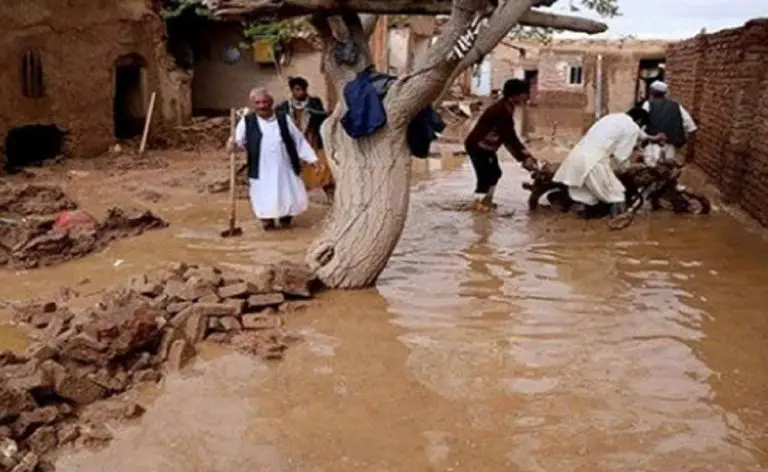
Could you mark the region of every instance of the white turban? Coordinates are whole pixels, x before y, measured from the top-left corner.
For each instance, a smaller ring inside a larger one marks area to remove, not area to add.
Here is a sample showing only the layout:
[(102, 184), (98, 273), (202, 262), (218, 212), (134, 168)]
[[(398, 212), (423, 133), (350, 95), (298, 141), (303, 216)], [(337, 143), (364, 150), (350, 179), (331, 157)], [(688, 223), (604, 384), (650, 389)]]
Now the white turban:
[(653, 91), (659, 92), (661, 93), (665, 93), (669, 90), (667, 84), (661, 81), (658, 80), (651, 83), (650, 88)]

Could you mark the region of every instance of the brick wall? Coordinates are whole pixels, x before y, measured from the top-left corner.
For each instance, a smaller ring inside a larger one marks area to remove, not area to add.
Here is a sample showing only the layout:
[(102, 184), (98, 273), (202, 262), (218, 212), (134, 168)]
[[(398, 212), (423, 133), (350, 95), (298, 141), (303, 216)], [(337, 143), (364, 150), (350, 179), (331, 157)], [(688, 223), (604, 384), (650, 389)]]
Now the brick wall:
[(685, 150), (689, 158), (704, 170), (718, 186), (727, 200), (740, 206), (764, 225), (768, 225), (768, 76), (768, 18), (747, 22), (744, 27), (696, 37), (678, 44), (670, 49), (667, 62), (667, 79), (672, 97), (678, 100), (691, 112), (700, 129)]

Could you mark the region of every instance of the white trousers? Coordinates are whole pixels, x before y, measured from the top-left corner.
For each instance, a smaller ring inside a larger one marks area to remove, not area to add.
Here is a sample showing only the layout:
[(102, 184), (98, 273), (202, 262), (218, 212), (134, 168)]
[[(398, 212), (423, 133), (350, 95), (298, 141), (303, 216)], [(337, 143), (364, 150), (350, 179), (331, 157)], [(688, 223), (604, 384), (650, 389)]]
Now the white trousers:
[(664, 145), (653, 143), (648, 143), (643, 150), (643, 161), (647, 166), (654, 167), (660, 162), (674, 161), (676, 157), (676, 151), (675, 147), (669, 144)]
[(609, 203), (621, 203), (625, 202), (625, 188), (612, 169), (608, 159), (604, 159), (595, 166), (587, 175), (581, 187), (568, 187), (569, 195), (572, 200), (591, 206), (600, 202)]

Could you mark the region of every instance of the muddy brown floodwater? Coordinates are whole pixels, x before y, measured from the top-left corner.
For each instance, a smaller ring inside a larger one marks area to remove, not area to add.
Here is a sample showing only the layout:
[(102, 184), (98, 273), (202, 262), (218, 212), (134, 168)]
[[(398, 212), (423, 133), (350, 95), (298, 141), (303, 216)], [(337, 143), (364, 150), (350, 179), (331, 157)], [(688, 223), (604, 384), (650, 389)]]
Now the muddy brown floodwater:
[[(768, 284), (768, 243), (722, 211), (704, 218), (660, 214), (638, 217), (629, 229), (609, 233), (603, 223), (556, 219), (546, 213), (528, 214), (520, 184), (524, 174), (508, 161), (499, 195), (500, 215), (478, 215), (456, 210), (473, 185), (471, 168), (454, 161), (446, 169), (434, 169), (415, 181), (411, 211), (404, 237), (375, 290), (321, 294), (320, 305), (289, 318), (289, 326), (303, 334), (304, 342), (292, 347), (283, 363), (263, 365), (247, 357), (211, 349), (187, 374), (169, 377), (161, 390), (148, 395), (149, 409), (140, 422), (119, 429), (109, 448), (96, 452), (76, 452), (62, 457), (58, 465), (64, 471), (254, 472), (435, 471), (768, 471), (768, 321), (765, 288)], [(169, 260), (184, 259), (247, 269), (250, 261), (300, 256), (323, 211), (315, 206), (290, 234), (261, 235), (250, 218), (243, 224), (246, 237), (221, 241), (216, 235), (224, 224), (223, 195), (203, 199), (193, 191), (159, 186), (171, 196), (149, 207), (171, 222), (170, 228), (114, 244), (104, 253), (55, 267), (19, 274), (2, 274), (2, 296), (18, 297), (88, 276), (92, 281), (80, 289), (96, 289)], [(115, 194), (115, 186), (81, 187), (95, 201)], [(0, 342), (11, 343), (8, 329)]]

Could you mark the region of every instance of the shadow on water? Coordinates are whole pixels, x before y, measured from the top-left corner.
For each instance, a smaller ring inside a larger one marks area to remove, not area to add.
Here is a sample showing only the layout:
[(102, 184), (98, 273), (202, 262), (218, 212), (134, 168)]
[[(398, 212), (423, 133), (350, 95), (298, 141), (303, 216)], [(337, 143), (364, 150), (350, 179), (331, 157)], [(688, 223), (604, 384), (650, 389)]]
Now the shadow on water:
[[(279, 365), (261, 365), (241, 356), (213, 351), (181, 377), (172, 375), (140, 423), (119, 430), (117, 439), (104, 451), (74, 453), (59, 461), (63, 471), (137, 470), (188, 471), (571, 471), (760, 471), (768, 467), (768, 350), (764, 341), (768, 333), (763, 289), (768, 283), (768, 244), (719, 212), (705, 219), (661, 214), (639, 217), (627, 231), (609, 232), (603, 223), (527, 212), (521, 186), (522, 172), (507, 162), (498, 202), (505, 217), (471, 214), (450, 203), (471, 191), (472, 176), (470, 167), (451, 162), (416, 179), (410, 217), (402, 240), (375, 291), (323, 293), (320, 307), (292, 317), (288, 324), (305, 338)], [(168, 259), (187, 258), (246, 268), (253, 260), (298, 256), (315, 230), (309, 222), (320, 213), (310, 214), (290, 241), (259, 236), (249, 221), (244, 240), (221, 243), (206, 236), (215, 224), (204, 217), (212, 209), (203, 204), (165, 234), (143, 235), (147, 253), (125, 256), (138, 242), (124, 242), (99, 256), (41, 272), (43, 277), (74, 280), (68, 271), (91, 271), (110, 280)], [(15, 284), (33, 292), (45, 284), (25, 273)], [(124, 270), (112, 266), (117, 257), (126, 259)]]

